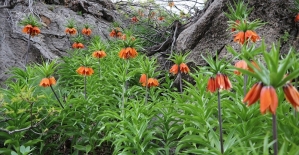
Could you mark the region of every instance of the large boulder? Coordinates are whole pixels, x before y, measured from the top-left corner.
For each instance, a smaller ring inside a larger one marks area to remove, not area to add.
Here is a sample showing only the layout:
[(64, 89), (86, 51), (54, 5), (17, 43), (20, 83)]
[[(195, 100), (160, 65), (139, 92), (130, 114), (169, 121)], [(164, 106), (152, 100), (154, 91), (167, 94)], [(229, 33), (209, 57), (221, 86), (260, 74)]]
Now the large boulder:
[[(102, 0), (92, 1), (78, 0), (62, 5), (51, 5), (41, 2), (34, 1), (33, 5), (25, 4), (18, 4), (12, 8), (4, 8), (0, 9), (0, 29), (2, 33), (0, 35), (0, 84), (9, 76), (8, 73), (11, 67), (19, 67), (24, 68), (24, 60), (27, 49), (27, 45), (28, 35), (22, 33), (22, 26), (18, 23), (30, 13), (32, 13), (38, 17), (43, 26), (41, 28), (41, 34), (35, 37), (31, 38), (28, 58), (29, 62), (41, 62), (42, 60), (53, 59), (57, 58), (66, 54), (66, 51), (70, 49), (71, 47), (70, 37), (64, 33), (68, 19), (74, 19), (79, 27), (81, 29), (86, 22), (92, 26), (93, 34), (97, 34), (103, 39), (107, 40), (109, 36), (109, 32), (108, 31), (114, 21), (122, 22), (118, 18), (118, 16), (115, 12), (113, 4), (110, 0)], [(0, 2), (0, 6), (6, 5)], [(62, 1), (52, 1), (57, 3)]]
[[(237, 49), (241, 47), (238, 44), (233, 42), (233, 35), (229, 29), (227, 23), (228, 19), (224, 13), (228, 11), (227, 3), (233, 4), (235, 0), (208, 0), (205, 7), (187, 28), (184, 29), (179, 35), (176, 42), (176, 47), (178, 51), (191, 51), (188, 59), (196, 65), (206, 65), (201, 56), (202, 53), (205, 57), (208, 53), (214, 55), (214, 57), (217, 52), (221, 58), (226, 57), (231, 57), (231, 54), (227, 52), (225, 46), (230, 45)], [(298, 28), (293, 20), (296, 14), (289, 9), (294, 7), (293, 1), (287, 0), (282, 1), (278, 0), (251, 0), (248, 4), (248, 8), (253, 8), (252, 12), (249, 16), (249, 20), (259, 19), (267, 23), (262, 27), (257, 29), (257, 32), (268, 45), (270, 45), (274, 42), (281, 40), (282, 49), (280, 53), (285, 53), (289, 50), (289, 46), (292, 45), (298, 49)]]

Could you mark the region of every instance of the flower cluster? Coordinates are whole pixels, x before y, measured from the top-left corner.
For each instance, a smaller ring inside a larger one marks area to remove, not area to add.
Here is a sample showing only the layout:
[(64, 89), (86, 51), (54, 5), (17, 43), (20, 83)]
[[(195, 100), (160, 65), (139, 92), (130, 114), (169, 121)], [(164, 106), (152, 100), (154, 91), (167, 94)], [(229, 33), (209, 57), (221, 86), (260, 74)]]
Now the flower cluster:
[(211, 92), (212, 93), (216, 91), (217, 89), (222, 90), (228, 90), (232, 88), (232, 85), (228, 77), (224, 74), (218, 73), (216, 76), (216, 78), (212, 77), (210, 77), (208, 81), (207, 90)]
[(48, 87), (56, 84), (56, 81), (54, 77), (49, 77), (51, 78), (44, 78), (41, 80), (39, 85), (42, 87)]
[(151, 87), (155, 87), (159, 86), (159, 83), (157, 79), (153, 78), (148, 78), (148, 80), (146, 74), (142, 74), (139, 81), (142, 85), (142, 86), (146, 87), (144, 86)]

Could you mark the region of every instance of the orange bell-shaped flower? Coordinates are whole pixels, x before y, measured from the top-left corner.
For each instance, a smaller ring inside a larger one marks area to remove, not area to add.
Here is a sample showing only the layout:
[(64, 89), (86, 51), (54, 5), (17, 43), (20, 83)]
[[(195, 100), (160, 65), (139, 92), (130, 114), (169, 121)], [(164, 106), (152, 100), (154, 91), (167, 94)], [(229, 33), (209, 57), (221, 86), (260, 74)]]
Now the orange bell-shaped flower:
[(260, 98), (260, 110), (262, 114), (265, 114), (267, 111), (268, 109), (272, 114), (276, 114), (276, 109), (278, 105), (278, 99), (275, 89), (271, 86), (265, 86), (261, 89)]

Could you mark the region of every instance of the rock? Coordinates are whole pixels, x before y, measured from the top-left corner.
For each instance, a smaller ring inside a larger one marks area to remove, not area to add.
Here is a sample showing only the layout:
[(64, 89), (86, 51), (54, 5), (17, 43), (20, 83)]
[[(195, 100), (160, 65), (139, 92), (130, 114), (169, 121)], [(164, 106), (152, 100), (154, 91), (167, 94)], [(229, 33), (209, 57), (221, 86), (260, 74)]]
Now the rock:
[[(188, 59), (198, 65), (206, 65), (200, 54), (205, 56), (209, 53), (215, 56), (217, 52), (220, 58), (224, 57), (231, 58), (231, 54), (227, 52), (225, 46), (230, 45), (237, 49), (241, 46), (233, 42), (233, 34), (228, 30), (227, 19), (224, 13), (228, 11), (227, 5), (229, 2), (233, 4), (234, 0), (209, 0), (203, 11), (199, 15), (196, 21), (181, 32), (177, 39), (176, 48), (180, 51), (185, 51), (192, 50), (188, 58)], [(267, 23), (267, 24), (257, 29), (257, 33), (265, 40), (266, 44), (270, 46), (274, 42), (279, 41), (286, 33), (290, 34), (286, 41), (282, 43), (282, 48), (281, 53), (286, 53), (289, 49), (289, 44), (298, 47), (297, 34), (298, 36), (298, 29), (295, 25), (294, 20), (295, 14), (290, 11), (293, 6), (290, 0), (280, 1), (273, 1), (256, 0), (254, 1), (249, 1), (249, 8), (253, 7), (253, 11), (249, 16), (251, 21), (255, 19), (259, 19)]]
[[(111, 8), (105, 8), (109, 2), (112, 4), (110, 0), (103, 0), (105, 3), (100, 0), (96, 2), (91, 2), (98, 5), (89, 6), (88, 8), (89, 12), (82, 12), (82, 15), (64, 6), (58, 5), (50, 5), (40, 2), (34, 2), (32, 9), (33, 13), (39, 16), (39, 18), (42, 23), (41, 32), (38, 36), (31, 38), (29, 50), (29, 62), (41, 62), (42, 60), (55, 59), (65, 55), (67, 50), (71, 49), (71, 44), (70, 37), (65, 34), (65, 28), (68, 20), (73, 19), (75, 20), (80, 31), (84, 24), (87, 23), (91, 25), (93, 33), (99, 35), (102, 39), (107, 40), (109, 35), (108, 31), (111, 26), (111, 22), (117, 20), (117, 16)], [(17, 5), (12, 9), (0, 9), (1, 16), (0, 17), (0, 29), (2, 33), (0, 35), (0, 82), (3, 86), (3, 81), (9, 76), (7, 72), (9, 71), (11, 67), (19, 67), (24, 68), (24, 59), (27, 48), (28, 35), (22, 33), (23, 26), (19, 25), (19, 22), (31, 12), (28, 6), (21, 5)], [(96, 10), (103, 13), (95, 14)], [(103, 7), (102, 3), (107, 4)]]

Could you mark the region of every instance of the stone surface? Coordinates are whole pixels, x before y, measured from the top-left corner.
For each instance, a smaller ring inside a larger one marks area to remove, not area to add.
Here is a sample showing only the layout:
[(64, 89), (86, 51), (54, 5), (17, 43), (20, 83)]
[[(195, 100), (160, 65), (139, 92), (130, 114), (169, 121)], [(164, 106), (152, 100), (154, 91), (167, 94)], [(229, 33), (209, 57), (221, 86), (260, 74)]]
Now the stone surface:
[[(176, 48), (180, 51), (191, 51), (188, 59), (196, 65), (206, 65), (202, 58), (201, 54), (205, 56), (210, 53), (215, 56), (216, 52), (218, 53), (220, 58), (226, 57), (231, 58), (231, 54), (227, 52), (225, 46), (230, 45), (237, 49), (241, 46), (233, 42), (233, 34), (228, 30), (227, 19), (223, 12), (228, 12), (227, 5), (229, 2), (233, 2), (233, 0), (209, 0), (204, 10), (200, 14), (195, 22), (190, 26), (180, 33), (177, 39)], [(249, 8), (253, 7), (253, 11), (249, 16), (251, 21), (255, 19), (259, 19), (267, 23), (267, 24), (262, 27), (257, 29), (256, 31), (263, 39), (268, 46), (282, 38), (286, 32), (290, 34), (286, 42), (281, 41), (282, 47), (281, 53), (286, 53), (289, 49), (289, 44), (298, 48), (298, 28), (294, 22), (294, 18), (296, 14), (290, 11), (293, 6), (291, 0), (279, 1), (275, 1), (255, 0), (253, 1), (249, 1)]]
[[(39, 19), (42, 23), (41, 32), (38, 36), (31, 38), (30, 43), (29, 58), (29, 62), (41, 62), (42, 60), (55, 59), (66, 54), (66, 51), (71, 48), (71, 44), (70, 37), (65, 34), (65, 26), (70, 19), (75, 19), (80, 31), (83, 26), (83, 24), (88, 23), (92, 26), (93, 34), (99, 35), (102, 39), (107, 40), (109, 35), (109, 29), (111, 26), (113, 21), (118, 20), (114, 10), (110, 9), (114, 7), (105, 8), (108, 6), (108, 1), (103, 2), (100, 0), (96, 2), (90, 2), (98, 5), (90, 6), (93, 12), (97, 11), (102, 14), (96, 15), (86, 11), (81, 14), (72, 10), (73, 9), (62, 5), (50, 5), (40, 2), (34, 2), (31, 12), (39, 17)], [(22, 27), (19, 23), (30, 11), (28, 5), (17, 4), (13, 9), (0, 9), (0, 31), (3, 33), (0, 33), (0, 85), (2, 85), (4, 80), (9, 76), (7, 72), (9, 71), (11, 67), (20, 67), (24, 68), (24, 60), (27, 49), (27, 45), (28, 35), (22, 33)], [(110, 4), (112, 4), (110, 0)]]

